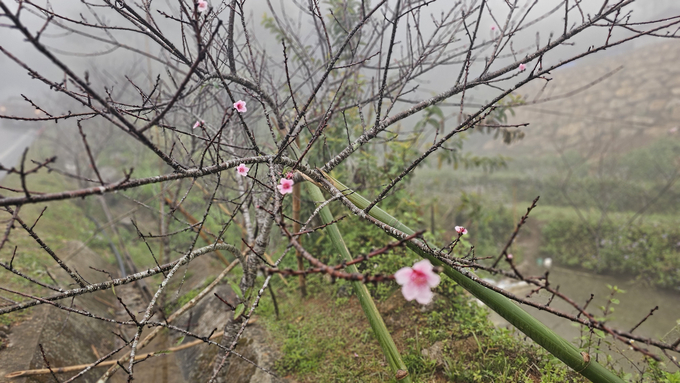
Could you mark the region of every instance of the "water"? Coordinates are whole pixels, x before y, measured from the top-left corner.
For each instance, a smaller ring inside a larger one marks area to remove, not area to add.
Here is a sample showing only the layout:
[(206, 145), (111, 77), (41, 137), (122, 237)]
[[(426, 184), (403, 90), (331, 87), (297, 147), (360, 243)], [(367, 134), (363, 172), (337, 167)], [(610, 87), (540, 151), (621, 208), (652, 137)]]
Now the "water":
[[(13, 121), (0, 121), (0, 164), (7, 168), (18, 165), (21, 159), (24, 149), (30, 145), (39, 133), (39, 129), (36, 128), (34, 124), (25, 123), (21, 125)], [(4, 171), (0, 171), (0, 182), (7, 173)], [(27, 160), (27, 166), (32, 168), (32, 164)]]
[[(677, 291), (657, 289), (633, 278), (610, 275), (600, 275), (588, 272), (553, 266), (550, 270), (549, 280), (552, 287), (560, 286), (558, 290), (582, 306), (594, 293), (594, 298), (588, 307), (588, 311), (596, 316), (603, 316), (602, 307), (606, 305), (612, 291), (608, 286), (616, 286), (626, 292), (613, 295), (620, 303), (611, 305), (614, 309), (613, 313), (607, 316), (607, 326), (628, 332), (642, 320), (654, 307), (659, 306), (658, 310), (632, 333), (671, 343), (680, 338), (680, 295)], [(567, 320), (529, 306), (520, 305), (528, 312), (562, 337), (580, 346), (580, 336), (590, 336), (587, 330)], [(631, 373), (644, 366), (640, 353), (635, 352), (627, 345), (619, 341), (615, 341), (609, 336), (600, 346), (605, 353), (613, 357), (623, 369)], [(528, 251), (529, 257), (523, 263), (522, 271), (530, 275), (542, 275), (546, 268), (536, 266), (535, 252)], [(579, 311), (555, 296), (550, 307), (575, 315)], [(540, 294), (532, 296), (534, 301), (546, 304), (552, 295), (542, 290)], [(519, 286), (510, 290), (518, 296), (525, 297), (533, 288)], [(510, 326), (507, 322), (495, 313), (491, 313), (490, 318), (497, 326)], [(663, 354), (653, 347), (649, 350), (663, 358)], [(671, 371), (678, 370), (670, 363), (666, 363), (667, 369)], [(588, 352), (596, 356), (595, 349), (591, 348)], [(593, 335), (590, 339), (597, 341), (597, 337)]]
[[(600, 308), (606, 304), (611, 292), (607, 285), (616, 286), (626, 291), (622, 294), (616, 294), (615, 298), (619, 299), (620, 304), (611, 306), (616, 310), (608, 318), (607, 322), (613, 327), (623, 330), (629, 331), (655, 307), (659, 307), (654, 314), (635, 330), (634, 334), (665, 340), (671, 342), (680, 337), (680, 332), (674, 330), (674, 336), (668, 333), (677, 326), (680, 319), (680, 294), (672, 291), (653, 288), (633, 279), (614, 276), (606, 276), (556, 267), (551, 270), (549, 281), (554, 286), (560, 286), (560, 291), (582, 305), (589, 299), (591, 292), (595, 296), (589, 307), (589, 311), (601, 316), (603, 312)], [(547, 313), (533, 309), (529, 309), (530, 313), (569, 340), (579, 335), (579, 329), (570, 324)], [(560, 300), (555, 299), (551, 307), (572, 313), (578, 313), (570, 305)], [(541, 294), (539, 299), (543, 302), (547, 302), (549, 294)]]

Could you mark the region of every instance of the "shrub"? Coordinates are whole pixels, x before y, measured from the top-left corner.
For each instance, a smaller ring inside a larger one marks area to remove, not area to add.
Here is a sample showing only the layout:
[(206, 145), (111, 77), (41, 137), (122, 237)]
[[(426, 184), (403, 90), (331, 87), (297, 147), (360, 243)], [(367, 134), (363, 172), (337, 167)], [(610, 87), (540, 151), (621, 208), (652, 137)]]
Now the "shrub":
[(602, 224), (598, 227), (597, 222), (591, 222), (587, 225), (575, 218), (560, 218), (549, 223), (542, 230), (544, 241), (541, 251), (545, 256), (550, 256), (563, 265), (574, 267), (580, 267), (600, 273), (618, 273), (629, 274), (645, 280), (655, 286), (665, 288), (680, 288), (680, 228), (656, 223), (644, 223), (628, 226), (620, 225), (615, 222)]

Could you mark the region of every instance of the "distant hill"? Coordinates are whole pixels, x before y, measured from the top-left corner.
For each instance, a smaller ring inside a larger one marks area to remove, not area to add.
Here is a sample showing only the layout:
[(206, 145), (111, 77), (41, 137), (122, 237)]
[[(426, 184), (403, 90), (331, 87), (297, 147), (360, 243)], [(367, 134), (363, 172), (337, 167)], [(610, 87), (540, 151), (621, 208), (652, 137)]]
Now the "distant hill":
[(480, 150), (510, 155), (525, 154), (546, 154), (557, 149), (586, 149), (594, 141), (616, 141), (620, 151), (640, 146), (662, 137), (680, 138), (680, 43), (673, 41), (652, 44), (604, 56), (600, 55), (577, 61), (567, 67), (554, 71), (549, 82), (538, 80), (520, 89), (519, 93), (525, 97), (527, 105), (515, 108), (516, 116), (511, 118), (511, 123), (530, 122), (530, 127), (522, 128), (527, 136), (521, 141), (508, 147), (497, 141), (487, 140)]

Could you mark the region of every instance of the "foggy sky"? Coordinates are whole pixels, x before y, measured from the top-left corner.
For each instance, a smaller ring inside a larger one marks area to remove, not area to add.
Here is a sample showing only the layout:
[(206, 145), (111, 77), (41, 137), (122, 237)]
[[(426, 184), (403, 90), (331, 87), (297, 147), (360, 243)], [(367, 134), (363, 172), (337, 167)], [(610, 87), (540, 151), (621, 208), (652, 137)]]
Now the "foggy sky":
[[(138, 73), (147, 69), (150, 62), (139, 55), (120, 49), (104, 55), (90, 56), (94, 52), (108, 51), (111, 46), (63, 30), (51, 25), (43, 34), (41, 41), (55, 52), (57, 57), (70, 65), (81, 76), (86, 69), (92, 73), (93, 81), (102, 80), (110, 86), (125, 86), (117, 82), (123, 79), (122, 73)], [(38, 99), (54, 96), (41, 81), (30, 79), (25, 70), (0, 53), (0, 102), (9, 98), (16, 99), (22, 94)], [(18, 31), (2, 27), (0, 31), (0, 41), (1, 45), (52, 80), (60, 81), (63, 77), (61, 71), (25, 41)], [(260, 26), (263, 13), (272, 14), (267, 8), (265, 0), (251, 0), (244, 3), (255, 31), (254, 40), (276, 56), (280, 54), (280, 43)], [(515, 50), (535, 45), (537, 31), (542, 44), (546, 43), (550, 32), (561, 33), (563, 13), (557, 13), (517, 36), (513, 45)], [(680, 10), (680, 4), (673, 0), (656, 0), (652, 1), (640, 1), (628, 8), (633, 10), (633, 20), (645, 20), (650, 18), (667, 16)], [(574, 46), (566, 46), (547, 55), (543, 62), (554, 63), (575, 52), (582, 52), (588, 45), (603, 43), (607, 30), (597, 28), (574, 39)], [(51, 4), (55, 11), (77, 19), (82, 16), (89, 20), (95, 20), (89, 10), (79, 0), (57, 1)], [(442, 91), (441, 76), (449, 76), (452, 69), (457, 72), (458, 68), (448, 67), (429, 73), (421, 83), (421, 91), (425, 94)], [(152, 40), (145, 42), (142, 37), (132, 33), (117, 34), (121, 42), (142, 50), (148, 49), (153, 54), (161, 51)], [(156, 19), (164, 33), (178, 47), (182, 46), (176, 23), (166, 20), (162, 15), (156, 15)], [(99, 8), (97, 12), (113, 24), (135, 28), (111, 10)], [(504, 0), (491, 0), (489, 5), (496, 19), (502, 23), (507, 7)], [(535, 17), (544, 13), (561, 3), (556, 0), (541, 0), (531, 14)], [(21, 17), (33, 33), (43, 24), (42, 20), (24, 11)], [(449, 1), (442, 1), (425, 7), (424, 14), (431, 13), (436, 17), (449, 5)], [(488, 16), (483, 18), (480, 26), (481, 36), (488, 39), (484, 32), (496, 23)], [(602, 1), (584, 0), (583, 7), (591, 12), (599, 7)], [(289, 15), (296, 15), (298, 11), (289, 0), (281, 0)], [(434, 28), (430, 18), (423, 17), (422, 28), (426, 33)], [(303, 17), (300, 22), (301, 30), (311, 30), (311, 22), (308, 17)], [(155, 75), (164, 72), (160, 64), (150, 63)], [(499, 67), (507, 64), (510, 59), (499, 60), (494, 66)], [(394, 54), (404, 54), (398, 46)], [(613, 38), (621, 37), (620, 32), (616, 32)], [(640, 44), (653, 39), (645, 39), (635, 44)], [(484, 99), (484, 91), (476, 97)], [(221, 17), (225, 19), (228, 13), (224, 12)], [(5, 17), (3, 23), (9, 22)]]

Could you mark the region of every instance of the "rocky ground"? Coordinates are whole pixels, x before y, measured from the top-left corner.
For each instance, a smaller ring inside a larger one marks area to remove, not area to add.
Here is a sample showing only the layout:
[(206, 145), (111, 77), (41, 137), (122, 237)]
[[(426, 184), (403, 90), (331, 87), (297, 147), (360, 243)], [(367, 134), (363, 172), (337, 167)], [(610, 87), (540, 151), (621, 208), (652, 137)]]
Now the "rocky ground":
[[(54, 378), (49, 373), (11, 379), (5, 378), (8, 374), (20, 371), (48, 368), (40, 350), (41, 344), (51, 368), (56, 368), (91, 363), (124, 343), (114, 332), (130, 340), (134, 335), (135, 328), (127, 328), (67, 312), (46, 304), (33, 309), (17, 323), (0, 327), (3, 348), (0, 352), (0, 381), (21, 383), (36, 382), (53, 382)], [(152, 383), (179, 383), (205, 380), (205, 375), (212, 373), (210, 366), (218, 348), (202, 344), (171, 353), (167, 353), (147, 359), (136, 365), (135, 380)], [(215, 328), (221, 330), (227, 315), (231, 314), (221, 302), (211, 293), (188, 312), (176, 319), (173, 323), (196, 333), (207, 335)], [(111, 289), (79, 297), (72, 301), (65, 300), (58, 303), (78, 309), (83, 309), (100, 316), (122, 320), (129, 320), (129, 316), (118, 300)], [(247, 328), (237, 348), (238, 352), (262, 367), (271, 368), (276, 358), (276, 351), (270, 348), (266, 332), (261, 325), (254, 323)], [(66, 262), (70, 267), (75, 267), (85, 280), (91, 283), (101, 282), (109, 278), (104, 274), (91, 268), (79, 267), (86, 264), (100, 270), (114, 270), (114, 268), (80, 243), (73, 243), (70, 248), (83, 248)], [(271, 377), (251, 364), (233, 357), (230, 369), (222, 374), (223, 381), (243, 383), (256, 382), (272, 382)], [(198, 258), (192, 263), (182, 286), (183, 293), (204, 286), (210, 270), (214, 270), (214, 259)], [(146, 309), (147, 301), (139, 286), (131, 284), (115, 288), (115, 294), (124, 298), (127, 307), (134, 315), (139, 315)], [(162, 330), (160, 335), (138, 353), (145, 353), (177, 347), (195, 341)], [(107, 369), (99, 367), (91, 370), (76, 381), (95, 382)], [(234, 299), (234, 295), (228, 285), (222, 284), (213, 289), (222, 297)], [(119, 369), (109, 381), (114, 383), (127, 381), (127, 375)], [(64, 381), (75, 375), (77, 371), (55, 374), (60, 381)], [(54, 270), (56, 278), (62, 277), (59, 270)], [(142, 338), (152, 330), (145, 329)], [(118, 353), (112, 360), (124, 354)], [(177, 298), (176, 294), (170, 293), (171, 297)]]

